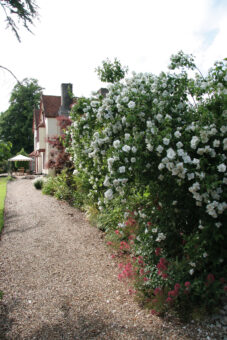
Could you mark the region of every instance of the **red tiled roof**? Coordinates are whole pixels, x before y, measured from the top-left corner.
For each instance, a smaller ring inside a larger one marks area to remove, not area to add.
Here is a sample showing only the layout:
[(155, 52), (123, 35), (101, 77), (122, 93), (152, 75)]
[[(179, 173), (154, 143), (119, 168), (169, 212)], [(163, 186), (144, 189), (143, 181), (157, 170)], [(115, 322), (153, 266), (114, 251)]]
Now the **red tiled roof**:
[(45, 116), (45, 117), (52, 118), (54, 118), (58, 116), (58, 112), (61, 105), (61, 98), (60, 96), (42, 95), (41, 101), (42, 99), (44, 108)]

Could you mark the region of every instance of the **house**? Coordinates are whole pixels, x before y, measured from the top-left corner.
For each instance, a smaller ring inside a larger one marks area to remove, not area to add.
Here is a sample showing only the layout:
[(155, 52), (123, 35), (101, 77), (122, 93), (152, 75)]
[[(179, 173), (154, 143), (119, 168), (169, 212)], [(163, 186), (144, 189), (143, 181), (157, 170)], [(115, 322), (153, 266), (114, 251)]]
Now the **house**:
[(54, 174), (54, 169), (48, 167), (48, 165), (53, 153), (53, 147), (50, 141), (57, 137), (61, 135), (61, 128), (59, 122), (60, 119), (64, 117), (68, 117), (73, 102), (72, 95), (72, 84), (61, 84), (61, 96), (45, 95), (41, 94), (39, 109), (35, 109), (33, 115), (33, 122), (34, 144), (34, 151), (29, 155), (35, 158), (35, 173), (40, 174), (45, 174), (50, 175)]

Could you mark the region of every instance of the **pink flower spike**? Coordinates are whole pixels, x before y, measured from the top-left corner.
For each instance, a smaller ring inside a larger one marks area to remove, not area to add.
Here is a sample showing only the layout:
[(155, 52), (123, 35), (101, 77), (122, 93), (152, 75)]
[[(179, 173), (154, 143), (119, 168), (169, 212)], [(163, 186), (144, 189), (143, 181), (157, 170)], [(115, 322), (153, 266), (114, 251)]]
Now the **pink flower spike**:
[(179, 290), (181, 287), (182, 286), (178, 283), (176, 283), (174, 287), (175, 290)]

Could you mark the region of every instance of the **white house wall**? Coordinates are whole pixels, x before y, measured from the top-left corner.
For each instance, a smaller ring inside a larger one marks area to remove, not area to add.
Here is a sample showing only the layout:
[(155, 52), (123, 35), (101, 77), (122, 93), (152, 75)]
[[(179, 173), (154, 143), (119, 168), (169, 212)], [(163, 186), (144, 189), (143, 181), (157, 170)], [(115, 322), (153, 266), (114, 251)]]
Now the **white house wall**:
[[(45, 164), (48, 163), (48, 162), (50, 158), (50, 153), (53, 148), (51, 144), (49, 142), (48, 144), (48, 139), (50, 139), (52, 138), (60, 135), (60, 128), (59, 126), (56, 118), (45, 118), (46, 134), (45, 141), (46, 139), (45, 152)], [(54, 171), (53, 169), (47, 169), (46, 167), (43, 169), (43, 173), (50, 175), (51, 175), (55, 172)]]
[(44, 127), (40, 127), (39, 130), (39, 142), (37, 144), (37, 148), (40, 149), (45, 149), (46, 145), (46, 131), (44, 130), (46, 130)]

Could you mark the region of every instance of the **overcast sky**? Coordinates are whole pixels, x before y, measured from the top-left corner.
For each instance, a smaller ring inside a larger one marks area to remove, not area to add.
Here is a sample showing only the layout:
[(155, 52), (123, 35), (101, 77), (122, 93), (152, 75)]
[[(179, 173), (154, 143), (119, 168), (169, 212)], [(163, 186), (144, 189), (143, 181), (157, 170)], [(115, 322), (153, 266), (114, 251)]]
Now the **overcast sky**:
[[(44, 94), (53, 95), (60, 95), (60, 83), (73, 83), (73, 91), (76, 96), (86, 95), (85, 96), (105, 85), (100, 83), (94, 70), (107, 57), (113, 60), (116, 56), (123, 65), (128, 65), (130, 71), (158, 73), (163, 70), (167, 70), (170, 55), (180, 50), (195, 55), (198, 67), (205, 73), (207, 69), (211, 67), (215, 61), (227, 57), (227, 0), (221, 0), (63, 0), (37, 0), (40, 18), (32, 29), (33, 35), (23, 29), (20, 29), (21, 43), (17, 41), (10, 29), (5, 29), (3, 12), (0, 7), (0, 64), (12, 70), (19, 80), (26, 78), (36, 78), (44, 90)], [(0, 112), (8, 108), (8, 101), (15, 82), (12, 76), (7, 72), (0, 69)]]

